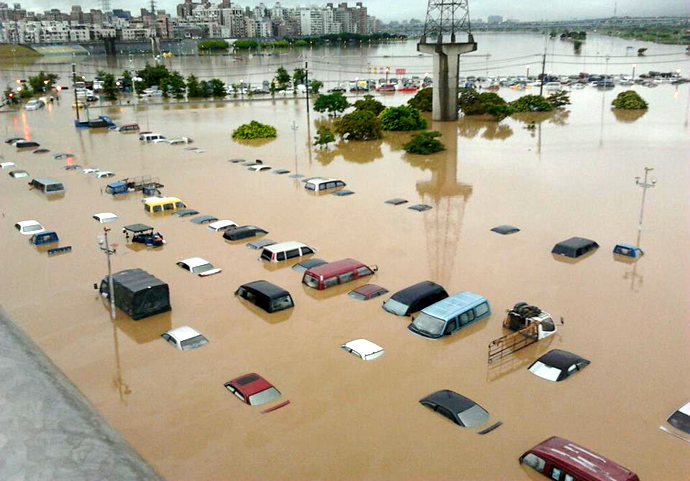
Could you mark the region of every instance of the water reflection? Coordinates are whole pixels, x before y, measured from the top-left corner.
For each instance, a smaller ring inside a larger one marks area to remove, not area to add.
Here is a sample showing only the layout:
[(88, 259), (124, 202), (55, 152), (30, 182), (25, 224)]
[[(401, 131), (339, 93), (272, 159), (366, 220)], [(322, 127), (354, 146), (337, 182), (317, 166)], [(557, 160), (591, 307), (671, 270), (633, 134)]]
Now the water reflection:
[(625, 123), (630, 123), (634, 122), (643, 116), (647, 113), (647, 109), (637, 110), (611, 109), (617, 121)]

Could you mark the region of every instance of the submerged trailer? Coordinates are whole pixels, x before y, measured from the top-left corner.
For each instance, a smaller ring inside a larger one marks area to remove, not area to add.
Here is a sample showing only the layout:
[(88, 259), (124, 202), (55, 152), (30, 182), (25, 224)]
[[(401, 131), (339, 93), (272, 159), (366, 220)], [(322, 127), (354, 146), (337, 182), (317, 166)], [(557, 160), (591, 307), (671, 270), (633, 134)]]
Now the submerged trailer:
[(498, 338), (490, 342), (488, 346), (488, 363), (491, 364), (495, 361), (500, 360), (524, 348), (556, 333), (557, 329), (551, 315), (535, 306), (522, 302), (516, 304), (508, 313), (503, 323), (503, 328), (513, 331), (513, 333)]
[[(141, 269), (128, 269), (113, 274), (113, 285), (115, 301), (115, 305), (133, 319), (138, 320), (171, 310), (168, 285), (156, 277)], [(94, 285), (105, 298), (109, 299), (109, 279), (107, 275), (102, 279), (100, 286)]]

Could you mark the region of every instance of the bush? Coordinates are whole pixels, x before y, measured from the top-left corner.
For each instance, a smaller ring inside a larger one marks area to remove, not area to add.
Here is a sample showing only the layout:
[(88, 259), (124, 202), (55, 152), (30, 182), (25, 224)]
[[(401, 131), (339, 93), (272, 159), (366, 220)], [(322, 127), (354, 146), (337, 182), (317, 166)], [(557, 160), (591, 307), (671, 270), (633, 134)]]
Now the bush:
[(269, 125), (260, 123), (256, 121), (252, 121), (248, 124), (243, 124), (233, 131), (232, 138), (237, 139), (251, 139), (272, 138), (277, 136), (277, 132), (275, 128)]
[(381, 102), (377, 100), (371, 95), (365, 95), (363, 100), (357, 100), (354, 104), (354, 108), (357, 110), (364, 110), (372, 112), (374, 115), (378, 116), (381, 112), (385, 110), (385, 106)]
[(350, 140), (368, 140), (381, 139), (382, 133), (379, 118), (369, 111), (358, 110), (345, 115), (335, 123), (335, 132), (339, 135)]
[(381, 126), (383, 130), (396, 131), (402, 131), (421, 130), (427, 128), (427, 120), (421, 116), (420, 111), (412, 107), (404, 106), (386, 108), (379, 116), (381, 121)]
[(350, 105), (347, 99), (339, 92), (335, 92), (331, 94), (325, 94), (319, 95), (314, 104), (314, 111), (321, 112), (328, 111), (329, 114), (334, 115), (347, 109)]
[(622, 92), (612, 101), (612, 105), (614, 109), (636, 110), (644, 109), (648, 109), (648, 103), (635, 91), (630, 90), (628, 91)]
[(541, 96), (537, 95), (526, 95), (510, 103), (510, 106), (513, 108), (514, 112), (547, 112), (554, 109), (553, 105), (548, 100)]
[(413, 98), (408, 101), (408, 105), (412, 107), (417, 109), (422, 112), (432, 112), (433, 106), (432, 100), (433, 96), (433, 92), (432, 88), (425, 88), (417, 92)]
[(220, 39), (209, 39), (203, 41), (198, 44), (198, 50), (201, 52), (206, 50), (211, 51), (222, 50), (226, 50), (230, 47), (227, 41)]
[(441, 136), (441, 133), (437, 131), (430, 131), (428, 132), (423, 132), (415, 134), (411, 137), (411, 140), (403, 145), (404, 150), (409, 153), (422, 155), (426, 155), (445, 150), (444, 144), (436, 138)]
[(335, 142), (335, 137), (332, 131), (328, 127), (322, 126), (317, 131), (317, 135), (314, 139), (314, 146), (327, 146), (331, 142)]

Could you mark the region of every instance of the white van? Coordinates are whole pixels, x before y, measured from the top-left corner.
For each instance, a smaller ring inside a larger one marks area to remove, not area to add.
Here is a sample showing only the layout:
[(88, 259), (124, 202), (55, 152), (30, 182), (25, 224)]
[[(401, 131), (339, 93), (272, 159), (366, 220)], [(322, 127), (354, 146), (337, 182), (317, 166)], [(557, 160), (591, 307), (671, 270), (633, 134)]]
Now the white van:
[(312, 254), (317, 251), (316, 250), (300, 242), (290, 241), (270, 245), (264, 248), (260, 257), (260, 258), (269, 262), (279, 262), (307, 255)]
[(144, 134), (140, 134), (139, 136), (139, 140), (142, 140), (146, 142), (151, 142), (155, 140), (162, 140), (166, 138), (163, 135), (155, 133), (148, 133)]
[(314, 178), (309, 180), (305, 184), (305, 189), (308, 190), (317, 192), (329, 189), (337, 188), (346, 186), (346, 183), (341, 180), (333, 178)]

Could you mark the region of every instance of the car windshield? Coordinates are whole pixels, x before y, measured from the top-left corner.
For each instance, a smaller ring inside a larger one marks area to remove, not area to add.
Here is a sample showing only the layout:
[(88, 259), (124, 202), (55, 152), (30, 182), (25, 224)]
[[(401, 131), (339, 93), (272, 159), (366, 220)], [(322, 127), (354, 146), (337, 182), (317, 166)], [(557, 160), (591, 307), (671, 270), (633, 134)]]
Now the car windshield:
[(37, 230), (41, 230), (42, 228), (41, 226), (36, 224), (37, 225), (31, 225), (24, 227), (24, 230), (28, 232), (37, 231)]
[(384, 303), (383, 306), (385, 310), (397, 315), (401, 316), (405, 315), (407, 311), (409, 306), (402, 303), (391, 298)]
[(303, 281), (307, 286), (314, 288), (318, 288), (319, 282), (317, 278), (310, 275), (305, 275)]
[(266, 403), (271, 402), (280, 397), (280, 393), (274, 386), (265, 390), (255, 394), (249, 396), (249, 404), (253, 406), (261, 405)]
[(433, 336), (439, 336), (443, 331), (445, 321), (435, 317), (429, 315), (422, 312), (421, 314), (414, 319), (413, 324), (417, 330), (427, 333)]
[(197, 273), (201, 273), (214, 269), (213, 265), (211, 263), (207, 263), (193, 268), (191, 272)]
[(489, 416), (488, 412), (484, 410), (481, 406), (476, 404), (468, 409), (458, 414), (458, 416), (463, 425), (467, 427), (474, 427), (479, 425), (483, 423), (487, 420)]
[(181, 349), (184, 351), (191, 350), (202, 346), (210, 342), (203, 335), (199, 335), (189, 339), (185, 340), (181, 342)]
[(538, 376), (544, 379), (556, 382), (562, 371), (559, 369), (545, 364), (540, 361), (536, 361), (529, 369), (529, 371)]

